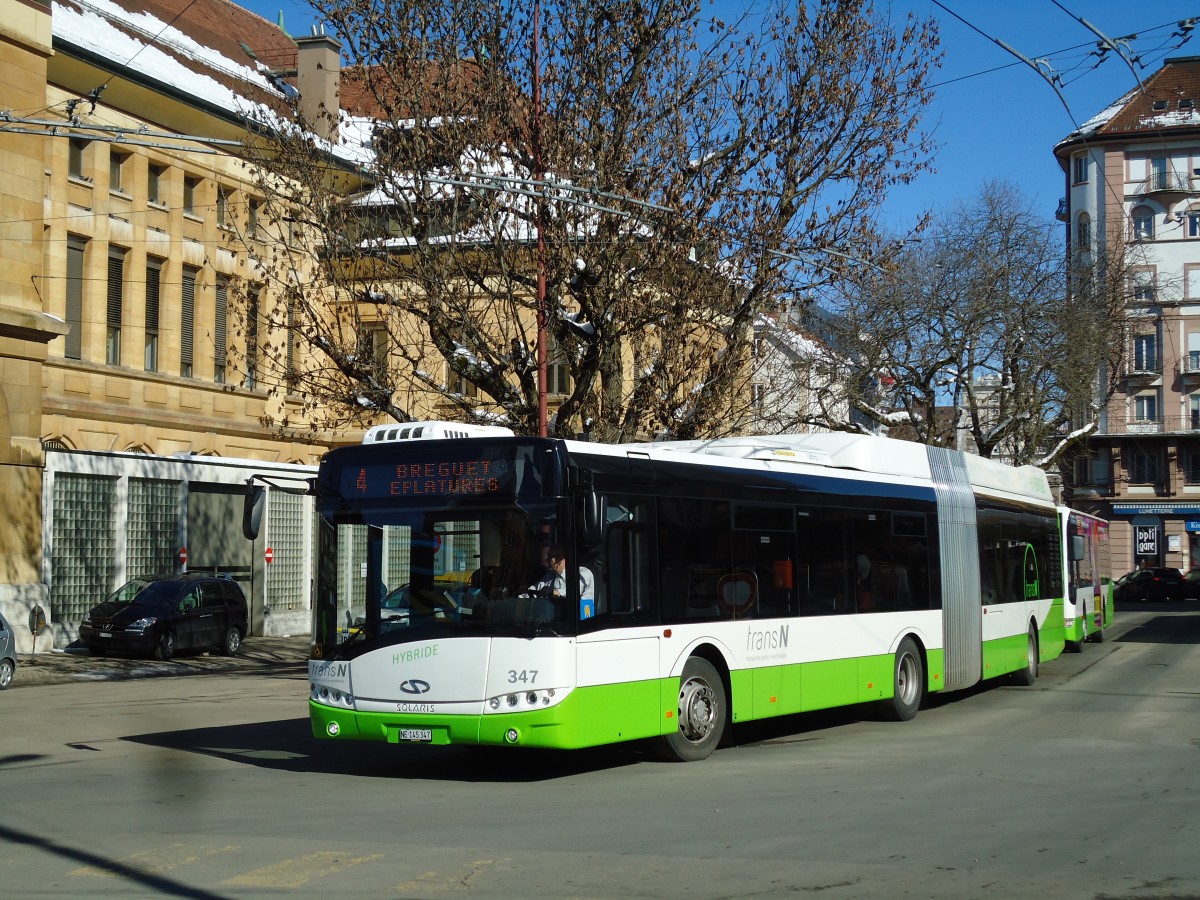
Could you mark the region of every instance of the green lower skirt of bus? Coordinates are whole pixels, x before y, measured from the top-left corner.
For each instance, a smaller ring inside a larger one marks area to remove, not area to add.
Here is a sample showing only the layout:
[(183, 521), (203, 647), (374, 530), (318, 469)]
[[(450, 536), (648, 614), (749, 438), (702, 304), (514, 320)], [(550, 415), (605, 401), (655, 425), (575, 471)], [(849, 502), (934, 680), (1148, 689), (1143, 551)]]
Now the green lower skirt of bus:
[(678, 679), (663, 679), (575, 689), (560, 704), (510, 712), (493, 712), (483, 715), (452, 715), (412, 713), (360, 712), (333, 708), (309, 701), (313, 736), (320, 738), (384, 741), (394, 743), (461, 744), (573, 749), (651, 737), (676, 726), (672, 717), (665, 728), (660, 722), (663, 705), (673, 710)]
[[(314, 736), (323, 738), (382, 741), (398, 743), (505, 745), (565, 749), (598, 746), (670, 733), (678, 728), (678, 678), (667, 678), (575, 689), (559, 704), (522, 710), (463, 716), (396, 712), (359, 712), (329, 707), (310, 701), (311, 723)], [(883, 655), (748, 669), (729, 673), (731, 720), (739, 722), (863, 703), (893, 696), (895, 656)], [(928, 651), (924, 678), (928, 692), (942, 689), (943, 653), (937, 649)], [(1013, 647), (1004, 647), (1007, 657), (1016, 653)], [(525, 701), (517, 694), (518, 707)]]

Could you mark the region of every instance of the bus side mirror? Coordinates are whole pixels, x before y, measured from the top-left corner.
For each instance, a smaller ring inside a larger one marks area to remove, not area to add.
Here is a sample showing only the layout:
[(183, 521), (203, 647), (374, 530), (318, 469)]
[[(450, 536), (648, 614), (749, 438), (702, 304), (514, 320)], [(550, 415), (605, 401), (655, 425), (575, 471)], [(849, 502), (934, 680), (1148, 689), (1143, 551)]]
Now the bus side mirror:
[(605, 520), (604, 509), (604, 501), (593, 489), (580, 494), (581, 510), (581, 536), (585, 544), (592, 545), (598, 545), (603, 541)]
[(1084, 539), (1082, 535), (1072, 535), (1071, 538), (1069, 552), (1069, 560), (1072, 562), (1077, 562), (1086, 558)]
[(253, 542), (259, 536), (263, 509), (265, 505), (265, 489), (261, 486), (248, 483), (245, 490), (242, 525), (242, 530), (245, 537)]

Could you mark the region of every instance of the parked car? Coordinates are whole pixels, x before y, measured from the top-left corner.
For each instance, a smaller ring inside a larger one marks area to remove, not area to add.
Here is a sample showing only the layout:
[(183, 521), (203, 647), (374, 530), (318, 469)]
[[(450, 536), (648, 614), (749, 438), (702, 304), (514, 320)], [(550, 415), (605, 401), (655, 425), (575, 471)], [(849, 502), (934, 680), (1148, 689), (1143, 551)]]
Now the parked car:
[(80, 639), (92, 653), (127, 652), (169, 659), (179, 650), (216, 648), (228, 656), (236, 653), (248, 628), (247, 601), (239, 585), (229, 576), (198, 573), (132, 579), (86, 615), (80, 626)]
[(7, 689), (13, 683), (16, 667), (15, 633), (7, 620), (0, 613), (0, 690)]
[(1184, 599), (1190, 599), (1195, 600), (1200, 599), (1200, 567), (1193, 567), (1184, 575)]
[(1167, 567), (1149, 567), (1135, 570), (1124, 575), (1115, 583), (1114, 592), (1116, 600), (1121, 602), (1144, 601), (1183, 601), (1185, 594), (1185, 582), (1182, 574), (1178, 569)]

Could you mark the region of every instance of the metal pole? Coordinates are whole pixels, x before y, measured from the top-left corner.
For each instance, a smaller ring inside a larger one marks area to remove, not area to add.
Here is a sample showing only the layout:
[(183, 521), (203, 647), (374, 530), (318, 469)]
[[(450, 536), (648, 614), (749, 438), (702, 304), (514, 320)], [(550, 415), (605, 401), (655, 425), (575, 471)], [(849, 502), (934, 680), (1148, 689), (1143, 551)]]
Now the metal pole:
[(542, 157), (541, 134), (540, 34), (540, 0), (534, 0), (532, 60), (533, 97), (532, 146), (535, 171), (535, 181), (539, 194), (536, 200), (536, 255), (537, 277), (536, 299), (538, 411), (538, 434), (546, 438), (548, 431), (547, 398), (547, 344), (546, 271), (544, 233), (545, 216), (544, 199), (544, 169)]

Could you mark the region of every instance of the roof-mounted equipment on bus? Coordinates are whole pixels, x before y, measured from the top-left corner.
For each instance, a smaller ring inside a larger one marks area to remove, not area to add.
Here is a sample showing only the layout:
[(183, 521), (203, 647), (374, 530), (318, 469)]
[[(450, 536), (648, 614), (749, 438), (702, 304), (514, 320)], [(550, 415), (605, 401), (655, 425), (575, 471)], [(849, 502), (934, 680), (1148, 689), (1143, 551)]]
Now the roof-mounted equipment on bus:
[(469, 424), (444, 421), (425, 421), (400, 424), (390, 424), (375, 426), (368, 429), (363, 438), (362, 444), (403, 441), (515, 436), (514, 432), (507, 427)]

